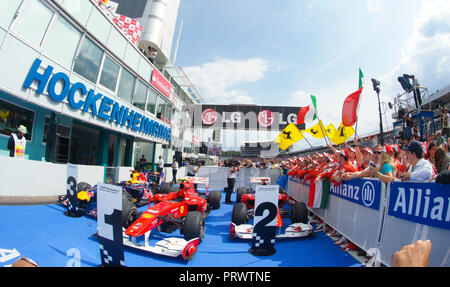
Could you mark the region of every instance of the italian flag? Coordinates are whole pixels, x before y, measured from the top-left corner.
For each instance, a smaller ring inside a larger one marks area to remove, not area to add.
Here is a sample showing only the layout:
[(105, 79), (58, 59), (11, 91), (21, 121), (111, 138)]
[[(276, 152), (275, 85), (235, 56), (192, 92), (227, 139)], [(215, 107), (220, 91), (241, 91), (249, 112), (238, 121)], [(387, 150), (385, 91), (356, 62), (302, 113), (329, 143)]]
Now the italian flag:
[(359, 87), (357, 91), (351, 94), (345, 99), (342, 110), (342, 123), (345, 127), (349, 127), (354, 125), (356, 123), (357, 119), (360, 101), (360, 97), (363, 90), (364, 80), (364, 76), (360, 68), (359, 73)]
[(316, 183), (314, 180), (310, 180), (310, 183), (308, 197), (308, 201), (307, 205), (310, 207), (315, 208), (326, 208), (328, 200), (329, 193), (330, 187), (330, 182), (328, 178), (324, 178), (326, 179), (320, 180)]
[(310, 122), (311, 122), (317, 118), (316, 98), (314, 95), (310, 95), (312, 102), (312, 104), (306, 107), (301, 107), (298, 113), (297, 121), (297, 125), (304, 124)]

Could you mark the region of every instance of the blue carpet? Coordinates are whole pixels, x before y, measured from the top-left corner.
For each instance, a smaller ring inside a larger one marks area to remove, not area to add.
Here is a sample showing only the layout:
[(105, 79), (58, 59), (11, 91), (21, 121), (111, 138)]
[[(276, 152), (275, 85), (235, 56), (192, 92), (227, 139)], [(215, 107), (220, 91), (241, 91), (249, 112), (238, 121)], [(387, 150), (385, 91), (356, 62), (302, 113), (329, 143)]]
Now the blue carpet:
[[(148, 267), (152, 266), (163, 267), (351, 267), (360, 265), (352, 256), (342, 251), (339, 247), (334, 245), (332, 240), (322, 232), (318, 232), (315, 238), (305, 238), (277, 241), (275, 247), (277, 251), (274, 255), (266, 257), (258, 257), (250, 254), (248, 250), (251, 246), (250, 241), (232, 240), (228, 238), (229, 225), (233, 205), (227, 205), (222, 203), (220, 210), (212, 210), (206, 221), (206, 235), (195, 256), (191, 261), (185, 261), (181, 258), (172, 258), (146, 253), (142, 251), (125, 248), (125, 262), (128, 267)], [(16, 249), (20, 254), (36, 261), (43, 267), (54, 267), (77, 266), (78, 261), (81, 267), (91, 267), (100, 265), (100, 253), (97, 239), (92, 235), (96, 233), (97, 224), (95, 219), (87, 217), (73, 218), (64, 215), (65, 208), (58, 205), (37, 205), (33, 206), (0, 206), (0, 266), (11, 265), (14, 259), (2, 262), (2, 251)], [(181, 236), (178, 231), (165, 236)], [(222, 193), (222, 202), (226, 194)], [(145, 210), (144, 206), (139, 210)], [(290, 220), (286, 218), (288, 225)]]

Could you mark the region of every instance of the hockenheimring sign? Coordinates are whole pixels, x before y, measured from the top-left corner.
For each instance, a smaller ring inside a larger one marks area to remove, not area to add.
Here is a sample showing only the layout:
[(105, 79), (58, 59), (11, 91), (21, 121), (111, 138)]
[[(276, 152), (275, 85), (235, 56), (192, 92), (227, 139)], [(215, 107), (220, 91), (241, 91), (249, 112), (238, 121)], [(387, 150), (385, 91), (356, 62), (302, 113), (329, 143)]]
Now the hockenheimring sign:
[(288, 124), (292, 123), (296, 124), (299, 107), (275, 106), (241, 105), (190, 105), (182, 107), (184, 112), (181, 125), (187, 127), (195, 127), (219, 129), (232, 129), (255, 130), (283, 130)]

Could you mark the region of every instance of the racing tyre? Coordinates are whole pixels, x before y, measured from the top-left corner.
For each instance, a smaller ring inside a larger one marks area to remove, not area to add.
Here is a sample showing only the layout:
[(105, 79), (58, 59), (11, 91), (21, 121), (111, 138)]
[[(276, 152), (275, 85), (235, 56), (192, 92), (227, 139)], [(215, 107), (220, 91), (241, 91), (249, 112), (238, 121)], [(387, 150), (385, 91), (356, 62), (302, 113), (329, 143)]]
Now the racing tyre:
[(239, 202), (234, 205), (232, 212), (232, 218), (231, 220), (234, 224), (239, 225), (244, 224), (248, 222), (247, 207), (244, 203)]
[(291, 217), (292, 223), (305, 223), (306, 225), (308, 218), (308, 211), (305, 203), (301, 202), (295, 202), (293, 206), (291, 212)]
[(92, 189), (91, 185), (85, 182), (79, 182), (77, 186), (77, 192), (86, 191), (90, 191)]
[(204, 237), (205, 233), (205, 223), (202, 212), (193, 211), (188, 213), (185, 218), (183, 229), (184, 239), (187, 241), (192, 240), (190, 239), (199, 238), (201, 242), (202, 241)]
[(243, 195), (247, 193), (247, 188), (243, 187), (239, 187), (237, 188), (236, 197), (236, 203), (240, 203), (241, 201), (242, 194)]
[(208, 199), (209, 199), (209, 203), (212, 209), (219, 209), (221, 205), (221, 192), (218, 190), (214, 190), (210, 191)]
[(124, 228), (128, 228), (138, 217), (138, 212), (136, 207), (133, 203), (131, 196), (128, 193), (124, 192), (122, 196), (122, 225)]
[(178, 188), (171, 186), (171, 184), (169, 183), (165, 183), (160, 187), (160, 191), (159, 193), (165, 194), (169, 194), (169, 193), (178, 191)]

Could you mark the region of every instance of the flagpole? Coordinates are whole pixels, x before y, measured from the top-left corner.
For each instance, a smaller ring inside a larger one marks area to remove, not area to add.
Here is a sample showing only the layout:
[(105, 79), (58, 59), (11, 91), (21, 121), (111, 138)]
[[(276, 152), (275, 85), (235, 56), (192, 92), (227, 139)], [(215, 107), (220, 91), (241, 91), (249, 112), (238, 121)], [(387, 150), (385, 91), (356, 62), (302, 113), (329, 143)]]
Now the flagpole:
[(324, 136), (325, 141), (327, 146), (328, 146), (329, 143), (326, 138), (328, 137), (328, 136), (323, 129), (321, 120), (320, 119), (318, 116), (318, 115), (317, 113), (317, 117), (319, 121), (319, 125), (321, 129)]
[[(322, 125), (322, 123), (319, 117), (317, 109), (316, 110), (316, 116), (319, 122), (319, 125), (322, 131), (323, 136), (324, 134), (324, 139), (326, 143), (327, 147), (328, 145), (327, 138), (326, 140), (327, 135), (324, 131)], [(312, 97), (313, 96), (315, 100), (315, 96), (311, 94), (310, 96), (312, 101), (313, 100)]]
[(310, 146), (312, 150), (313, 148), (313, 147), (307, 139), (300, 130), (300, 134), (301, 133), (303, 137)]
[[(358, 88), (361, 89), (364, 84), (364, 76), (361, 70), (361, 68), (359, 68), (359, 79)], [(357, 136), (358, 119), (358, 114), (356, 120), (355, 133), (354, 138), (359, 138), (358, 134)], [(361, 98), (360, 100), (359, 98), (358, 106), (359, 106)], [(362, 92), (362, 90), (360, 95), (361, 97)]]

